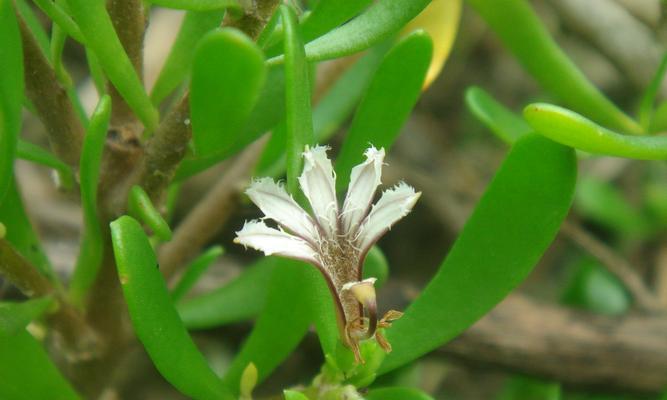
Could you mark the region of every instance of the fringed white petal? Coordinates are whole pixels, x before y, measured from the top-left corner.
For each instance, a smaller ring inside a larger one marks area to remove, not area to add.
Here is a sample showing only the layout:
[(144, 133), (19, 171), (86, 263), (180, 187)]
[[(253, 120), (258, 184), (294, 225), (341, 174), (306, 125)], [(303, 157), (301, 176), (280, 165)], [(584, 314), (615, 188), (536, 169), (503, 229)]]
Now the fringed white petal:
[(249, 221), (244, 224), (242, 229), (236, 233), (237, 237), (235, 238), (234, 242), (262, 251), (267, 255), (276, 255), (305, 261), (317, 265), (318, 263), (315, 250), (304, 240), (280, 230), (269, 227), (262, 221)]
[(405, 183), (401, 182), (393, 188), (385, 191), (380, 199), (372, 208), (369, 214), (363, 221), (356, 239), (359, 247), (365, 252), (394, 224), (409, 213), (420, 196), (421, 192), (415, 193), (414, 189)]
[(301, 208), (287, 192), (283, 186), (276, 183), (270, 178), (262, 178), (253, 182), (246, 192), (250, 198), (264, 213), (266, 217), (274, 220), (286, 229), (306, 240), (316, 244), (319, 240), (319, 235), (313, 220), (307, 212)]
[(317, 146), (311, 149), (307, 146), (303, 154), (304, 160), (304, 168), (299, 180), (301, 188), (308, 200), (316, 217), (317, 221), (330, 238), (334, 238), (336, 233), (337, 225), (338, 208), (335, 187), (335, 177), (331, 162), (326, 155), (327, 147), (323, 146)]
[(351, 177), (343, 207), (342, 216), (342, 221), (343, 233), (353, 236), (363, 219), (367, 214), (377, 188), (381, 182), (382, 165), (385, 155), (384, 147), (379, 150), (374, 147), (369, 147), (364, 154), (367, 158), (365, 162), (354, 167), (351, 172)]

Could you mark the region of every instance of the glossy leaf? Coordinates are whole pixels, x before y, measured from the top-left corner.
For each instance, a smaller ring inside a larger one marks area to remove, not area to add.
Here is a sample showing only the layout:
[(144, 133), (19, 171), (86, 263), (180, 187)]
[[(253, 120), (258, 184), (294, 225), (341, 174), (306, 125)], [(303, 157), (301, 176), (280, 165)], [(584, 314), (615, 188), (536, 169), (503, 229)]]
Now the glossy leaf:
[(65, 31), (67, 35), (71, 37), (80, 43), (84, 43), (83, 35), (78, 26), (71, 18), (65, 10), (63, 10), (57, 2), (52, 0), (34, 0), (34, 2), (53, 22), (59, 26), (59, 28)]
[(70, 292), (76, 302), (81, 301), (85, 294), (96, 278), (103, 256), (103, 241), (101, 225), (97, 209), (97, 191), (103, 150), (111, 114), (111, 98), (106, 94), (100, 100), (93, 114), (83, 142), (79, 168), (81, 200), (84, 218), (84, 229), (81, 241), (79, 254), (70, 286)]
[(585, 117), (567, 109), (553, 105), (541, 103), (535, 103), (526, 107), (524, 111), (524, 117), (531, 127), (539, 133), (557, 142), (591, 153), (646, 160), (662, 160), (667, 159), (667, 136), (651, 136), (639, 137), (620, 134), (600, 126)]
[(246, 121), (256, 101), (265, 79), (264, 57), (261, 51), (251, 39), (236, 29), (227, 28), (210, 32), (199, 43), (194, 58), (190, 97), (191, 113), (195, 151), (198, 156), (205, 156), (226, 151), (239, 141), (238, 135), (242, 133)]
[(576, 175), (576, 159), (572, 150), (531, 134), (515, 144), (481, 199), (437, 273), (420, 295), (385, 334), (394, 349), (387, 357), (379, 373), (384, 373), (407, 363), (449, 341), (494, 307), (527, 276), (554, 238), (571, 205)]
[(426, 31), (433, 40), (433, 56), (424, 83), (424, 88), (428, 87), (438, 77), (448, 58), (454, 44), (458, 30), (462, 9), (462, 0), (440, 0), (436, 1), (432, 1), (426, 8), (403, 28), (402, 33), (409, 34), (416, 30), (422, 29)]
[(134, 329), (156, 367), (167, 380), (185, 395), (197, 399), (231, 399), (232, 397), (224, 388), (221, 381), (210, 368), (206, 360), (195, 345), (174, 308), (164, 280), (157, 266), (156, 257), (146, 236), (138, 222), (130, 217), (124, 216), (111, 223), (111, 234), (119, 277)]
[(224, 16), (224, 10), (216, 10), (214, 11), (202, 12), (190, 11), (186, 13), (181, 24), (178, 34), (173, 44), (151, 91), (150, 97), (154, 105), (158, 105), (178, 87), (185, 80), (191, 69), (197, 43), (206, 33), (219, 26)]
[(296, 196), (298, 184), (297, 178), (301, 172), (303, 163), (302, 156), (305, 146), (314, 144), (314, 140), (311, 105), (310, 98), (311, 94), (309, 72), (309, 66), (306, 60), (302, 41), (298, 29), (296, 16), (290, 7), (283, 5), (280, 9), (285, 35), (284, 49), (285, 53), (285, 86), (286, 122), (286, 163), (288, 191)]
[(259, 382), (263, 381), (296, 347), (306, 333), (311, 322), (313, 298), (311, 282), (318, 280), (323, 280), (316, 269), (312, 266), (290, 260), (280, 259), (271, 277), (264, 309), (257, 320), (252, 332), (233, 361), (224, 378), (225, 382), (230, 389), (237, 391), (242, 373), (248, 363), (253, 362), (259, 371)]
[[(373, 4), (361, 14), (347, 23), (310, 42), (305, 46), (306, 56), (309, 61), (321, 61), (346, 56), (366, 49), (388, 38), (399, 30), (417, 15), (429, 4), (431, 0), (380, 0)], [(269, 60), (270, 63), (278, 63), (284, 60), (283, 55)]]
[(0, 204), (0, 221), (6, 228), (5, 239), (10, 242), (15, 249), (24, 257), (29, 261), (43, 274), (53, 281), (57, 279), (53, 271), (52, 267), (36, 234), (25, 210), (22, 199), (20, 195), (14, 179), (13, 178), (9, 189), (4, 199)]
[(75, 400), (80, 398), (51, 361), (39, 342), (35, 339), (25, 330), (21, 331), (13, 335), (0, 331), (0, 398), (16, 400), (53, 399), (64, 400)]
[(180, 9), (194, 11), (205, 11), (218, 10), (230, 8), (241, 9), (238, 0), (147, 0), (152, 4), (167, 8)]
[[(220, 245), (214, 246), (205, 251), (188, 265), (184, 273), (171, 293), (172, 299), (175, 303), (179, 301), (195, 284), (205, 271), (212, 265), (215, 260), (223, 254), (224, 250)], [(181, 317), (183, 319), (182, 314)]]
[(85, 0), (67, 0), (71, 12), (83, 35), (87, 46), (93, 50), (108, 79), (112, 82), (123, 98), (149, 131), (154, 130), (158, 123), (159, 118), (157, 110), (153, 106), (144, 89), (142, 82), (134, 68), (121, 43), (115, 31), (109, 16), (105, 8), (105, 2)]
[(465, 97), (466, 104), (472, 113), (483, 123), (497, 136), (506, 143), (511, 144), (521, 137), (533, 132), (533, 130), (522, 118), (511, 111), (491, 97), (487, 92), (480, 88), (476, 87), (471, 87), (466, 90)]
[(13, 166), (17, 141), (21, 126), (21, 113), (24, 87), (22, 46), (21, 39), (11, 0), (0, 0), (0, 60), (4, 60), (0, 64), (0, 201), (1, 203), (10, 187), (13, 175)]
[(156, 209), (147, 193), (139, 186), (135, 185), (130, 190), (128, 202), (128, 212), (134, 217), (140, 220), (149, 227), (158, 238), (163, 241), (167, 241), (171, 240), (172, 234), (171, 230), (169, 226), (162, 216), (160, 212)]
[(279, 65), (268, 69), (266, 82), (259, 96), (257, 103), (253, 109), (242, 132), (238, 137), (237, 142), (228, 150), (204, 157), (190, 157), (183, 160), (176, 172), (175, 180), (180, 181), (198, 173), (233, 155), (255, 140), (261, 135), (270, 130), (284, 118), (285, 106), (285, 84), (283, 66)]
[(0, 302), (0, 334), (15, 335), (26, 328), (30, 322), (41, 317), (55, 301), (51, 296), (34, 299), (21, 302)]
[[(372, 49), (339, 78), (324, 96), (316, 105), (313, 111), (313, 124), (315, 143), (325, 143), (345, 121), (349, 117), (361, 98), (384, 55), (388, 49), (388, 44), (384, 43)], [(285, 127), (283, 123), (273, 131), (260, 160), (258, 163), (256, 176), (282, 176), (285, 171)]]
[(48, 151), (32, 143), (19, 139), (17, 144), (16, 153), (16, 157), (49, 167), (56, 171), (60, 180), (59, 185), (68, 190), (72, 189), (74, 182), (74, 176), (71, 168)]
[(425, 393), (417, 389), (406, 387), (383, 387), (385, 388), (372, 389), (363, 397), (367, 400), (433, 400), (433, 398)]
[(621, 111), (598, 90), (558, 46), (534, 12), (529, 3), (524, 0), (504, 0), (498, 1), (476, 0), (467, 0), (513, 53), (527, 71), (548, 91), (574, 109), (604, 125), (629, 133), (642, 133), (641, 127)]
[(432, 52), (432, 43), (430, 37), (421, 30), (404, 38), (391, 49), (376, 72), (358, 108), (336, 161), (337, 188), (341, 189), (347, 187), (351, 169), (363, 160), (363, 154), (369, 143), (378, 148), (382, 147), (389, 151), (418, 98), (430, 63)]
[(205, 329), (249, 319), (259, 315), (265, 304), (270, 278), (277, 262), (276, 258), (264, 258), (245, 270), (236, 278), (222, 287), (193, 298), (184, 300), (177, 305), (178, 311), (186, 326), (190, 329)]

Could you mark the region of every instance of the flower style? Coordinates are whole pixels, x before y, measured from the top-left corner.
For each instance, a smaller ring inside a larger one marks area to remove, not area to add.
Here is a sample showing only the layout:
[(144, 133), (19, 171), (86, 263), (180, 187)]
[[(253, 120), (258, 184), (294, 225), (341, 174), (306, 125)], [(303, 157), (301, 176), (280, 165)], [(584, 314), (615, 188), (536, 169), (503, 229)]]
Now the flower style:
[(305, 261), (317, 267), (324, 276), (335, 301), (338, 328), (343, 342), (352, 349), (357, 360), (362, 362), (359, 352), (359, 341), (375, 337), (379, 345), (388, 353), (392, 348), (377, 329), (390, 326), (391, 322), (401, 316), (401, 312), (391, 311), (378, 321), (373, 277), (362, 281), (362, 267), (368, 251), (391, 226), (409, 213), (421, 194), (403, 182), (384, 192), (378, 202), (371, 206), (374, 195), (381, 182), (381, 172), (385, 154), (384, 149), (368, 148), (365, 153), (366, 161), (353, 168), (347, 193), (341, 210), (336, 197), (335, 184), (335, 174), (326, 153), (329, 147), (319, 146), (312, 148), (305, 146), (303, 171), (298, 180), (301, 188), (311, 206), (314, 216), (309, 215), (286, 191), (284, 187), (269, 178), (262, 178), (254, 181), (246, 193), (265, 215), (265, 219), (272, 219), (279, 225), (278, 229), (267, 226), (263, 220), (247, 221), (237, 235), (235, 242), (262, 251), (267, 255), (275, 255)]

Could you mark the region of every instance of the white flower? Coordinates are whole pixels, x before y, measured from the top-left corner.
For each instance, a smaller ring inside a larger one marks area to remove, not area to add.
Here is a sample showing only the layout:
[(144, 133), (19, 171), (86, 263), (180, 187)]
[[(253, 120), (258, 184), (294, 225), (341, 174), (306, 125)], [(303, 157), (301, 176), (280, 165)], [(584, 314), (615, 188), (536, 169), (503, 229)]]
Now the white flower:
[(391, 312), (378, 322), (375, 301), (374, 280), (361, 280), (363, 263), (368, 251), (391, 226), (409, 213), (421, 194), (403, 182), (384, 192), (379, 200), (373, 206), (372, 201), (381, 180), (381, 170), (385, 154), (384, 149), (368, 148), (365, 153), (366, 161), (353, 168), (347, 193), (341, 210), (336, 197), (335, 174), (326, 153), (328, 147), (318, 146), (313, 148), (305, 147), (303, 172), (299, 178), (300, 187), (311, 205), (314, 216), (309, 215), (287, 192), (283, 186), (268, 178), (262, 178), (254, 181), (246, 192), (249, 197), (265, 213), (265, 219), (272, 219), (279, 225), (278, 229), (267, 226), (263, 221), (248, 221), (237, 234), (236, 242), (262, 251), (267, 255), (275, 255), (305, 261), (317, 267), (327, 280), (335, 301), (341, 339), (358, 355), (358, 340), (374, 337), (389, 350), (389, 344), (375, 331), (377, 327), (385, 327), (401, 313)]

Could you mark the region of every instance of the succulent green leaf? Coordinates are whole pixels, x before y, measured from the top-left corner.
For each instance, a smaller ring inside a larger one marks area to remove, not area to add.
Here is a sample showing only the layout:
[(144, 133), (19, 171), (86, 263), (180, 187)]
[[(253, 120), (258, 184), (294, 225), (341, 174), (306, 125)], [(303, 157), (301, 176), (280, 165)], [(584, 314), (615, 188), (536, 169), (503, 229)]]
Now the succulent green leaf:
[(123, 98), (149, 131), (153, 131), (157, 126), (159, 119), (158, 113), (152, 104), (134, 67), (126, 53), (115, 31), (103, 1), (77, 0), (67, 0), (70, 10), (84, 37), (87, 47), (91, 48), (95, 54), (107, 77), (114, 85)]
[(646, 89), (640, 103), (639, 114), (639, 121), (645, 131), (650, 131), (652, 125), (652, 121), (654, 110), (654, 104), (665, 75), (667, 72), (667, 52), (663, 57), (655, 73), (653, 78)]
[(554, 238), (571, 205), (576, 175), (576, 159), (572, 150), (535, 135), (530, 135), (517, 141), (492, 181), (433, 279), (394, 325), (385, 332), (393, 348), (379, 372), (384, 373), (403, 365), (449, 341), (494, 307), (527, 276)]
[(304, 394), (300, 392), (293, 390), (284, 390), (283, 392), (285, 399), (286, 400), (309, 400), (309, 398)]
[[(49, 38), (41, 22), (34, 12), (32, 6), (28, 4), (25, 0), (15, 0), (14, 3), (19, 16), (23, 19), (28, 29), (33, 35), (40, 49), (46, 58), (51, 61)], [(10, 0), (6, 2), (11, 4)]]
[(100, 100), (92, 115), (83, 143), (79, 169), (81, 200), (84, 218), (84, 230), (81, 242), (79, 254), (70, 286), (70, 293), (76, 302), (81, 301), (87, 290), (94, 281), (102, 261), (103, 251), (103, 241), (101, 225), (97, 208), (97, 191), (103, 150), (111, 114), (111, 98), (106, 94)]
[(149, 227), (158, 238), (163, 241), (167, 241), (171, 240), (172, 234), (171, 230), (168, 224), (164, 219), (159, 211), (156, 209), (147, 193), (139, 186), (135, 185), (130, 189), (128, 205), (128, 212), (134, 217), (140, 220)]
[(262, 135), (273, 128), (284, 118), (285, 106), (285, 78), (283, 66), (279, 65), (268, 68), (266, 82), (252, 111), (241, 134), (237, 138), (237, 142), (228, 150), (204, 157), (189, 157), (183, 160), (176, 172), (175, 180), (180, 181), (198, 173), (235, 154)]
[(643, 133), (640, 126), (620, 110), (597, 89), (557, 45), (531, 7), (529, 2), (522, 0), (504, 0), (498, 1), (476, 0), (467, 0), (513, 53), (528, 72), (548, 91), (556, 96), (570, 107), (602, 124), (627, 133)]
[(224, 9), (204, 12), (188, 11), (184, 17), (176, 39), (170, 49), (169, 54), (159, 74), (151, 91), (150, 97), (154, 105), (158, 105), (168, 96), (185, 80), (191, 69), (197, 43), (206, 33), (219, 26), (224, 16)]
[(0, 61), (0, 111), (0, 202), (2, 202), (10, 187), (13, 176), (13, 168), (16, 146), (21, 127), (21, 117), (22, 101), (24, 97), (23, 61), (21, 39), (12, 1), (6, 0), (0, 0)]
[(236, 0), (147, 0), (152, 4), (167, 8), (179, 9), (193, 11), (207, 11), (227, 9), (227, 8), (240, 9), (240, 3)]
[(47, 296), (41, 298), (33, 299), (21, 302), (0, 302), (0, 334), (15, 335), (26, 328), (28, 324), (34, 320), (39, 318), (53, 305), (54, 301), (52, 297)]
[(524, 110), (524, 117), (530, 126), (537, 132), (555, 141), (590, 153), (646, 160), (667, 160), (667, 136), (644, 136), (640, 137), (620, 134), (600, 126), (581, 115), (567, 109), (550, 104), (540, 103), (528, 105)]
[(388, 52), (374, 76), (360, 103), (336, 161), (337, 188), (341, 189), (348, 186), (351, 169), (363, 160), (364, 150), (371, 144), (378, 148), (382, 147), (389, 151), (416, 102), (419, 96), (432, 57), (432, 41), (424, 31), (415, 31), (400, 41)]
[[(172, 291), (171, 295), (174, 303), (178, 302), (196, 283), (197, 281), (212, 264), (219, 257), (224, 253), (223, 247), (218, 245), (210, 248), (204, 252), (188, 265), (184, 273)], [(182, 314), (181, 317), (183, 319)]]
[(183, 394), (195, 399), (233, 399), (231, 395), (224, 387), (192, 340), (175, 309), (163, 278), (158, 268), (156, 257), (146, 235), (138, 222), (130, 217), (124, 216), (111, 223), (111, 234), (119, 277), (134, 329), (137, 335), (160, 373)]
[(277, 262), (276, 258), (264, 258), (245, 270), (236, 278), (222, 287), (195, 297), (181, 301), (177, 305), (177, 309), (186, 326), (190, 329), (205, 329), (250, 319), (260, 314), (265, 304), (270, 278)]
[(297, 178), (302, 169), (302, 154), (306, 145), (312, 145), (314, 140), (311, 105), (311, 96), (309, 72), (309, 66), (306, 60), (302, 41), (298, 28), (296, 16), (292, 8), (283, 4), (280, 9), (285, 35), (284, 49), (285, 53), (285, 93), (286, 115), (286, 163), (288, 191), (296, 197), (298, 189)]
[[(381, 0), (374, 3), (358, 16), (347, 23), (308, 43), (305, 48), (307, 59), (311, 61), (321, 61), (346, 56), (369, 48), (396, 33), (406, 24), (416, 16), (429, 4), (431, 0)], [(270, 63), (283, 62), (283, 55), (270, 59)]]
[(225, 376), (224, 381), (230, 389), (237, 391), (243, 370), (251, 361), (255, 364), (259, 372), (258, 381), (263, 381), (275, 367), (293, 351), (306, 333), (311, 322), (314, 299), (313, 301), (312, 282), (323, 279), (314, 267), (295, 261), (280, 259), (272, 274), (264, 308), (256, 322), (252, 332), (235, 358)]
[(238, 142), (246, 121), (256, 103), (258, 95), (264, 83), (266, 73), (263, 54), (254, 42), (240, 31), (232, 28), (225, 28), (208, 33), (200, 42), (195, 52), (190, 96), (191, 114), (193, 129), (193, 142), (197, 156), (204, 156), (227, 151)]
[(22, 330), (13, 335), (0, 331), (0, 398), (6, 399), (19, 400), (50, 399), (74, 400), (81, 399), (51, 361), (39, 342), (26, 331)]
[(0, 204), (0, 222), (5, 226), (6, 230), (4, 238), (24, 257), (29, 261), (42, 273), (53, 281), (57, 279), (52, 267), (36, 234), (26, 212), (15, 181), (13, 178), (9, 189), (5, 197)]
[(520, 117), (495, 100), (492, 96), (482, 89), (474, 86), (467, 89), (465, 95), (465, 102), (471, 112), (498, 137), (505, 142), (509, 144), (513, 143), (521, 137), (533, 132), (533, 129)]
[(383, 388), (372, 389), (363, 397), (367, 400), (433, 400), (433, 398), (425, 393), (417, 389), (406, 387), (381, 387)]
[(56, 24), (68, 35), (80, 43), (84, 43), (83, 35), (78, 26), (71, 18), (65, 10), (56, 1), (48, 0), (35, 0), (34, 3)]

